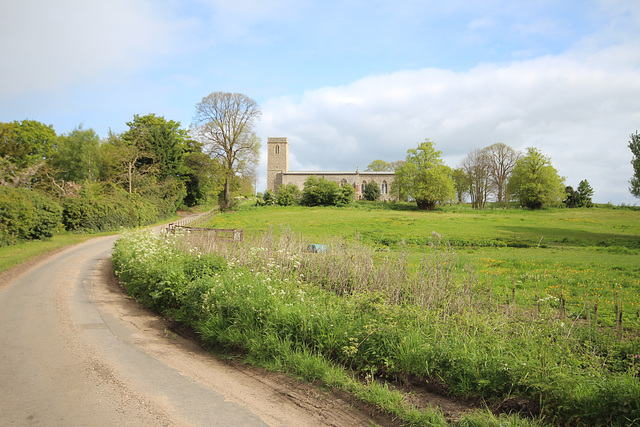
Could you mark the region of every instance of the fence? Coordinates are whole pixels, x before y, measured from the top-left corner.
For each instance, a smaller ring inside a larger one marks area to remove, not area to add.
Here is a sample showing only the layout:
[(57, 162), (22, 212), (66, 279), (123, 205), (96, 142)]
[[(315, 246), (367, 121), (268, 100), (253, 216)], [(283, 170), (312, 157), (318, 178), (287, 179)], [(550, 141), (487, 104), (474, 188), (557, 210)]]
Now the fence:
[(191, 233), (199, 233), (211, 236), (212, 235), (217, 240), (224, 240), (238, 242), (242, 242), (244, 239), (244, 235), (243, 230), (233, 229), (216, 229), (197, 227), (191, 227), (180, 225), (176, 223), (170, 223), (165, 229), (165, 233), (170, 233), (175, 234), (176, 232)]

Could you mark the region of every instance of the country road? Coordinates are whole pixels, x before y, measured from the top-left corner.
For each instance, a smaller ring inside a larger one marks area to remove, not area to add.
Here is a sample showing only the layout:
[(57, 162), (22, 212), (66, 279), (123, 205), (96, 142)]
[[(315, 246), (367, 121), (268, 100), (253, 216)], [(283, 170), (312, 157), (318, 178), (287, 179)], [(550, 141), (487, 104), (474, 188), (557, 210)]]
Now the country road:
[(200, 349), (198, 345), (171, 332), (164, 320), (143, 309), (134, 301), (125, 296), (111, 273), (110, 256), (115, 236), (96, 238), (45, 257), (29, 266), (23, 266), (0, 275), (0, 425), (85, 426), (262, 426), (328, 426), (386, 424), (386, 420), (366, 409), (356, 409), (348, 398), (343, 400), (305, 384), (300, 384), (284, 376), (218, 359)]

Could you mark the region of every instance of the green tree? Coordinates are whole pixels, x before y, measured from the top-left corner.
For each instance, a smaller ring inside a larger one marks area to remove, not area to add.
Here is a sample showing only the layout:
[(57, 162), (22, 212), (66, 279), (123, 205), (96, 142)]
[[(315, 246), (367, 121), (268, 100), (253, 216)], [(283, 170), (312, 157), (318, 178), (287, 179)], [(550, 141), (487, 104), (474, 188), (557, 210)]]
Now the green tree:
[(366, 184), (363, 195), (365, 199), (366, 200), (370, 201), (374, 201), (378, 200), (381, 194), (381, 191), (379, 186), (376, 182), (372, 181)]
[(400, 200), (407, 197), (416, 201), (418, 208), (423, 209), (434, 209), (437, 204), (452, 200), (456, 195), (454, 184), (449, 167), (445, 165), (441, 157), (443, 152), (434, 149), (434, 143), (428, 138), (415, 149), (409, 149), (404, 164), (396, 170), (395, 177), (392, 187)]
[(82, 124), (67, 134), (59, 137), (56, 153), (52, 157), (51, 162), (53, 167), (58, 170), (56, 177), (65, 181), (71, 181), (79, 183), (86, 180), (95, 181), (98, 177), (101, 164), (100, 148), (100, 138), (93, 129), (83, 129)]
[(547, 205), (560, 202), (565, 194), (564, 179), (559, 176), (557, 170), (552, 166), (550, 158), (541, 154), (536, 148), (528, 148), (526, 155), (518, 160), (514, 168), (508, 183), (508, 190), (514, 200), (518, 202), (521, 206), (531, 209), (538, 209)]
[(184, 154), (185, 170), (184, 181), (186, 189), (186, 195), (184, 200), (185, 206), (193, 206), (206, 203), (212, 194), (220, 192), (223, 187), (220, 178), (224, 176), (220, 171), (222, 166), (214, 159), (202, 152), (201, 144), (190, 139), (188, 151)]
[(206, 151), (213, 157), (219, 159), (224, 168), (225, 182), (223, 197), (223, 209), (231, 204), (231, 184), (233, 176), (237, 173), (254, 168), (259, 158), (260, 140), (254, 133), (255, 122), (262, 114), (257, 102), (243, 94), (215, 92), (203, 98), (201, 102), (196, 105), (196, 113), (193, 128), (196, 137), (204, 146)]
[(0, 158), (5, 158), (18, 169), (27, 168), (43, 162), (51, 157), (55, 150), (58, 138), (54, 130), (52, 125), (46, 125), (37, 121), (31, 120), (23, 120), (10, 123), (0, 123)]
[(181, 180), (185, 172), (184, 161), (185, 154), (188, 150), (188, 143), (189, 137), (187, 131), (180, 128), (180, 123), (154, 114), (148, 114), (144, 116), (135, 115), (132, 121), (127, 123), (129, 129), (121, 137), (130, 144), (136, 144), (141, 152), (149, 153), (153, 156), (142, 157), (137, 160), (137, 167), (140, 168), (146, 165), (155, 165), (156, 173), (160, 179), (171, 177)]
[(389, 163), (385, 161), (381, 160), (374, 160), (367, 166), (366, 171), (380, 172), (387, 171), (393, 171), (393, 166)]
[(630, 135), (630, 140), (628, 146), (631, 150), (633, 154), (633, 157), (631, 161), (634, 170), (634, 174), (630, 180), (631, 185), (629, 189), (632, 195), (637, 198), (640, 198), (640, 135), (637, 130), (636, 133)]
[(452, 169), (451, 173), (451, 177), (453, 180), (457, 198), (458, 203), (461, 204), (465, 202), (465, 196), (469, 191), (470, 181), (464, 169), (460, 167), (461, 168)]
[[(123, 185), (127, 190), (129, 194), (140, 189), (144, 176), (155, 172), (153, 161), (145, 161), (141, 159), (153, 159), (153, 154), (146, 151), (142, 148), (142, 144), (138, 143), (137, 139), (131, 140), (125, 140), (122, 136), (111, 133), (105, 143), (100, 147), (104, 164), (101, 174), (101, 180), (112, 183)], [(143, 138), (143, 134), (138, 134), (135, 138)]]
[(587, 180), (582, 180), (579, 184), (577, 191), (578, 195), (578, 207), (593, 207), (592, 198), (594, 191), (590, 185)]

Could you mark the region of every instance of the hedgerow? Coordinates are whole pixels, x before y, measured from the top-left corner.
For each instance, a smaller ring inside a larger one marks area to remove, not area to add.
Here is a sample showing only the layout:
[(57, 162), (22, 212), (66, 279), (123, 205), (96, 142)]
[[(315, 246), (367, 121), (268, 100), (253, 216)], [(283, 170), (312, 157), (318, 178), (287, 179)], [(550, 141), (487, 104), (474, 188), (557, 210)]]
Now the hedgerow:
[(175, 209), (171, 203), (161, 199), (141, 196), (136, 194), (122, 194), (118, 193), (112, 194), (96, 195), (89, 193), (84, 193), (78, 198), (68, 198), (63, 201), (63, 216), (62, 221), (66, 229), (70, 231), (108, 231), (117, 229), (121, 227), (134, 227), (153, 223), (172, 214)]
[(45, 195), (33, 190), (0, 186), (0, 247), (16, 243), (23, 240), (51, 238), (60, 225), (62, 217), (62, 210), (59, 204)]

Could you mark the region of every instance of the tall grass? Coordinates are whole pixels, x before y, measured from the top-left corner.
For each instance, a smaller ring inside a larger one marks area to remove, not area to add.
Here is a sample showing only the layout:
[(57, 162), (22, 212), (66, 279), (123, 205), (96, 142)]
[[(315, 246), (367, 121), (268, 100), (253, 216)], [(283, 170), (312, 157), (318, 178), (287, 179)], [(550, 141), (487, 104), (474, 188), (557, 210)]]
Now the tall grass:
[[(153, 235), (132, 234), (118, 241), (114, 255), (115, 268), (128, 291), (146, 304), (195, 328), (210, 346), (243, 353), (247, 360), (352, 392), (367, 401), (373, 401), (411, 424), (436, 425), (445, 419), (436, 411), (417, 411), (402, 397), (380, 398), (381, 379), (418, 384), (427, 389), (437, 386), (441, 392), (484, 400), (490, 405), (511, 397), (524, 398), (547, 421), (560, 424), (591, 425), (602, 423), (625, 425), (640, 416), (640, 393), (636, 365), (640, 349), (638, 340), (620, 342), (615, 335), (585, 327), (568, 318), (558, 318), (541, 303), (540, 316), (491, 298), (487, 290), (476, 282), (471, 272), (460, 279), (452, 271), (457, 262), (455, 254), (435, 235), (417, 266), (401, 254), (378, 252), (358, 243), (330, 242), (327, 254), (306, 253), (302, 237), (287, 230), (278, 233), (271, 231), (240, 244), (218, 242), (204, 236), (188, 235), (169, 241)], [(467, 426), (479, 422), (466, 417)]]

